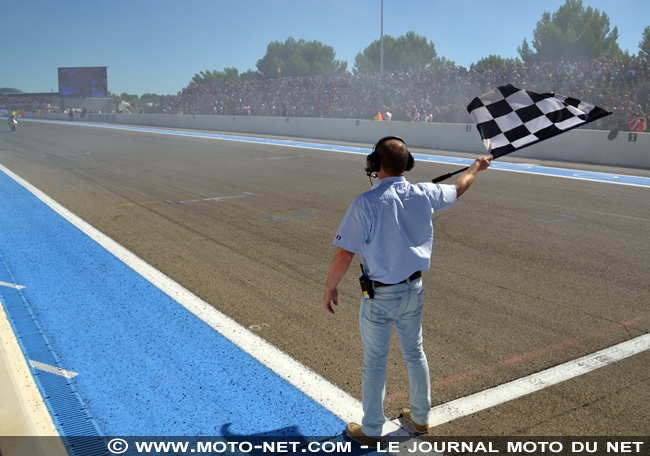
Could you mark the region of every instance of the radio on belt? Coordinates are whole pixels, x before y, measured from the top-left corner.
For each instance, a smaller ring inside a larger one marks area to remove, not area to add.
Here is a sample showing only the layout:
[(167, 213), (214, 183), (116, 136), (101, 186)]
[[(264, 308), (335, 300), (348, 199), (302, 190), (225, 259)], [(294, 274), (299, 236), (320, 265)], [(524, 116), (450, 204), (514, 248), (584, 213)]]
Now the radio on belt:
[(362, 293), (365, 299), (372, 299), (374, 296), (374, 289), (373, 285), (372, 280), (370, 280), (362, 264), (361, 265), (361, 275), (359, 278), (360, 285), (361, 287)]

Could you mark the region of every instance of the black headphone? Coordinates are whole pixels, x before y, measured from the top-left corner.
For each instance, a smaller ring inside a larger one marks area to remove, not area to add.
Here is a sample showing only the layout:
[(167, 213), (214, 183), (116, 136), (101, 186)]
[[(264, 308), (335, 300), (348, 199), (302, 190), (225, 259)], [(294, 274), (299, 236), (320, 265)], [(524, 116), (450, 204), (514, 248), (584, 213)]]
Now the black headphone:
[[(382, 138), (375, 144), (373, 148), (373, 152), (367, 156), (365, 170), (367, 175), (370, 176), (376, 177), (376, 174), (380, 171), (381, 167), (379, 156), (377, 149), (380, 145), (390, 140), (397, 140), (403, 143), (406, 148), (406, 144), (403, 139), (397, 136), (388, 136), (383, 138)], [(408, 158), (407, 165), (404, 171), (411, 171), (414, 166), (414, 158), (407, 147)]]

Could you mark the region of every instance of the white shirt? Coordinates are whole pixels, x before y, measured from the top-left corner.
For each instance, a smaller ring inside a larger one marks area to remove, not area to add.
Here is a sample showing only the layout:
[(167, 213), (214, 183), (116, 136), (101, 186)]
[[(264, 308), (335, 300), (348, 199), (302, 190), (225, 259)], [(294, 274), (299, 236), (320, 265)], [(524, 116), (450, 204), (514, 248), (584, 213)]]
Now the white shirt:
[(370, 279), (388, 284), (400, 283), (415, 272), (429, 270), (433, 242), (433, 226), (431, 218), (434, 213), (451, 208), (456, 199), (456, 186), (429, 183), (411, 184), (403, 176), (382, 178), (368, 191), (359, 195), (350, 206), (343, 219), (333, 243), (337, 246), (354, 253), (359, 253)]

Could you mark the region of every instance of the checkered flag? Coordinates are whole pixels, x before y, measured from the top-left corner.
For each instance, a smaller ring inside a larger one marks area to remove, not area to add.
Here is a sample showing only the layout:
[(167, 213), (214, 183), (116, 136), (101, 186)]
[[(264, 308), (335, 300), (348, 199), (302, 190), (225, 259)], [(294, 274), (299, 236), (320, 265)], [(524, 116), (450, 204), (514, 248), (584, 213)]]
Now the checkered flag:
[(577, 99), (555, 94), (540, 94), (517, 88), (511, 85), (505, 85), (496, 88), (472, 100), (467, 109), (476, 125), (486, 147), (493, 157), (497, 158), (611, 114), (611, 112)]

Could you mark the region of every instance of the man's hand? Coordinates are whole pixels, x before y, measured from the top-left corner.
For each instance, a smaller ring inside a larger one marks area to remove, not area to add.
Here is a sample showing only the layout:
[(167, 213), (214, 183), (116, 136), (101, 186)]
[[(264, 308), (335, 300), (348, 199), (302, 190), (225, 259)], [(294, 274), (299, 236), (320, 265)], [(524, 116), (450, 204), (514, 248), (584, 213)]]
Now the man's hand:
[(457, 192), (457, 197), (460, 197), (471, 185), (474, 181), (478, 172), (487, 169), (490, 165), (491, 161), (493, 160), (493, 156), (483, 156), (477, 159), (476, 159), (474, 163), (462, 174), (457, 179), (453, 184), (456, 188)]
[(333, 309), (332, 305), (338, 306), (338, 292), (336, 288), (332, 290), (326, 289), (325, 294), (323, 299), (324, 305), (326, 310), (332, 314), (335, 314), (334, 307)]
[(484, 156), (480, 157), (475, 161), (479, 163), (479, 169), (477, 170), (481, 171), (487, 169), (490, 165), (491, 161), (493, 160), (493, 156)]
[(340, 281), (346, 273), (355, 254), (339, 247), (337, 247), (330, 267), (330, 271), (328, 277), (325, 287), (325, 294), (323, 299), (324, 305), (326, 310), (333, 314), (335, 313), (332, 305), (338, 306), (338, 294), (337, 287)]

